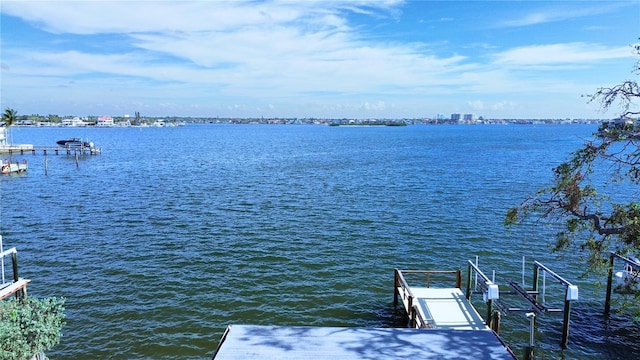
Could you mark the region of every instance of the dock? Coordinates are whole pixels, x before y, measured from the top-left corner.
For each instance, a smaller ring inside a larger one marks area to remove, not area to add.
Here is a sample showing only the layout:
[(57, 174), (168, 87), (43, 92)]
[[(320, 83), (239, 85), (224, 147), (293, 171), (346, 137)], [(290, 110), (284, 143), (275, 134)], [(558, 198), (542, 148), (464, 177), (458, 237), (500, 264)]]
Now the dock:
[(30, 153), (36, 155), (39, 153), (45, 155), (51, 154), (58, 155), (62, 154), (71, 155), (94, 155), (102, 153), (102, 147), (94, 147), (82, 146), (72, 147), (50, 146), (29, 146), (31, 147), (22, 146), (20, 147), (9, 147), (1, 149), (3, 153), (12, 154), (18, 154), (22, 155)]
[(213, 357), (216, 360), (267, 359), (292, 360), (304, 359), (337, 360), (375, 359), (380, 360), (403, 359), (466, 359), (489, 360), (511, 360), (516, 359), (504, 346), (491, 330), (470, 330), (464, 331), (441, 329), (420, 330), (405, 328), (358, 328), (334, 327), (278, 326), (232, 325), (227, 328)]
[(28, 168), (28, 165), (25, 159), (21, 162), (12, 162), (6, 161), (1, 165), (1, 169), (0, 173), (4, 174), (19, 173), (26, 172)]
[[(436, 359), (515, 360), (515, 356), (477, 311), (461, 288), (461, 271), (417, 271), (396, 269), (394, 279), (394, 306), (401, 300), (407, 320), (407, 328), (363, 328), (284, 326), (229, 325), (221, 338), (213, 360), (259, 359), (346, 359), (397, 359), (401, 358)], [(497, 285), (490, 283), (486, 285), (488, 301), (498, 296)], [(450, 286), (444, 287), (431, 286), (440, 283), (440, 277), (454, 278)]]
[[(4, 299), (14, 294), (17, 298), (22, 298), (26, 297), (26, 288), (30, 280), (19, 278), (18, 273), (18, 268), (17, 249), (14, 247), (4, 251), (2, 251), (2, 237), (0, 234), (0, 271), (2, 283), (0, 285), (0, 300)], [(5, 279), (5, 269), (4, 258), (10, 256), (11, 256), (12, 261), (13, 281), (7, 282)]]
[[(408, 321), (407, 326), (413, 328), (473, 330), (483, 330), (490, 329), (488, 322), (483, 319), (470, 301), (469, 297), (462, 292), (461, 285), (461, 271), (400, 270), (396, 269), (394, 279), (394, 305), (398, 305), (400, 298)], [(433, 283), (441, 284), (447, 277), (454, 278), (453, 286), (446, 287), (433, 287)], [(495, 292), (498, 287), (491, 287)]]

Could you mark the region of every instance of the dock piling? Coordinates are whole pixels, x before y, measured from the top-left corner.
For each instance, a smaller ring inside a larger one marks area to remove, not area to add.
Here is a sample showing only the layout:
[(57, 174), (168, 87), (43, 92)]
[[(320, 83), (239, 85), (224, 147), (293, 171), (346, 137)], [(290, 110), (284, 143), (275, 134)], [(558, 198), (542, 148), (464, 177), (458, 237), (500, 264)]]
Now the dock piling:
[(610, 302), (612, 290), (613, 272), (615, 255), (611, 252), (610, 256), (608, 272), (608, 276), (606, 294), (604, 313), (605, 316), (608, 316), (610, 312)]

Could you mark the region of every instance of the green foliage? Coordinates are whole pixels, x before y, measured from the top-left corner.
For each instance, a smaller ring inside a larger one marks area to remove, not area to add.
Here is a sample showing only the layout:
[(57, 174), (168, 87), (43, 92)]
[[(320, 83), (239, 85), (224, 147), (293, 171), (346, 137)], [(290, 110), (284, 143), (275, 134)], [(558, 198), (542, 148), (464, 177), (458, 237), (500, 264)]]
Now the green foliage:
[[(572, 153), (569, 159), (553, 169), (554, 180), (551, 186), (542, 190), (519, 205), (507, 211), (505, 225), (513, 225), (523, 221), (534, 214), (540, 219), (556, 224), (564, 224), (556, 234), (556, 244), (554, 250), (569, 250), (578, 248), (584, 251), (593, 269), (598, 268), (601, 261), (607, 258), (609, 251), (616, 251), (623, 254), (640, 250), (640, 205), (637, 200), (640, 180), (636, 175), (640, 173), (640, 149), (637, 142), (640, 138), (640, 123), (635, 121), (622, 123), (614, 122), (603, 124), (594, 135), (594, 140), (586, 142), (584, 147)], [(600, 186), (612, 192), (615, 188), (618, 194), (601, 194), (598, 190)]]
[(6, 111), (2, 114), (2, 122), (4, 122), (5, 126), (9, 127), (13, 125), (17, 119), (17, 112), (13, 109), (8, 108), (4, 110)]
[(0, 301), (0, 360), (15, 360), (30, 359), (33, 355), (41, 353), (52, 348), (60, 341), (61, 330), (65, 323), (63, 311), (64, 298), (48, 298), (42, 299), (26, 298)]
[[(621, 110), (620, 118), (603, 124), (596, 130), (593, 140), (584, 142), (583, 147), (570, 154), (569, 159), (553, 169), (553, 184), (525, 200), (520, 205), (506, 211), (505, 226), (521, 223), (533, 216), (539, 220), (561, 226), (556, 233), (555, 251), (568, 251), (581, 250), (588, 262), (591, 271), (602, 272), (606, 270), (609, 251), (615, 251), (622, 255), (640, 252), (640, 205), (638, 198), (640, 187), (640, 122), (631, 116), (640, 115), (633, 108), (640, 97), (640, 86), (632, 79), (614, 87), (598, 89), (595, 94), (589, 96), (591, 101), (597, 101), (605, 111), (617, 104)], [(640, 60), (635, 66), (635, 73), (640, 75)], [(640, 56), (640, 46), (634, 46), (635, 53)]]

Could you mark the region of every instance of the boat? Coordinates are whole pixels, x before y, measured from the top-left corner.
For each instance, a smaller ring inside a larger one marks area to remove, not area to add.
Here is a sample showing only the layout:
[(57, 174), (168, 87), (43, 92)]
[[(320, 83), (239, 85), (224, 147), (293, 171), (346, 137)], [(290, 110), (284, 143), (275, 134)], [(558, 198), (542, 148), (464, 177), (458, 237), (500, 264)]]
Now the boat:
[(6, 160), (2, 163), (1, 169), (1, 173), (3, 174), (18, 173), (26, 172), (28, 167), (26, 159), (21, 162), (23, 163), (17, 162), (10, 162)]
[(70, 139), (59, 140), (55, 142), (60, 146), (67, 149), (76, 149), (89, 148), (93, 148), (94, 146), (93, 142), (83, 141), (82, 139), (78, 138), (72, 138)]
[(636, 264), (626, 263), (624, 269), (615, 273), (616, 286), (620, 289), (624, 289), (624, 288), (637, 290), (640, 289), (640, 259), (633, 257), (630, 259)]

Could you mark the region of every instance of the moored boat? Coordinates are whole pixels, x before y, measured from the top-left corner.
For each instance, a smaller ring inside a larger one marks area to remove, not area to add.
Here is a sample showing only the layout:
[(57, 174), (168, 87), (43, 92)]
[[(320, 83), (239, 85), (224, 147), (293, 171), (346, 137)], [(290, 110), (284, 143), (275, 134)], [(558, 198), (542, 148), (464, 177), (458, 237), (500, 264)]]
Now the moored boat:
[(26, 159), (21, 162), (23, 163), (17, 162), (10, 162), (6, 160), (2, 163), (1, 169), (1, 173), (4, 174), (17, 173), (26, 172), (28, 167)]
[(57, 144), (63, 148), (72, 149), (93, 148), (94, 146), (93, 142), (85, 141), (79, 138), (72, 138), (70, 139), (65, 139), (56, 141)]
[(640, 289), (640, 259), (633, 257), (630, 259), (636, 264), (626, 263), (623, 270), (615, 272), (614, 277), (615, 275), (616, 286), (621, 289), (625, 289), (624, 288), (636, 290)]

